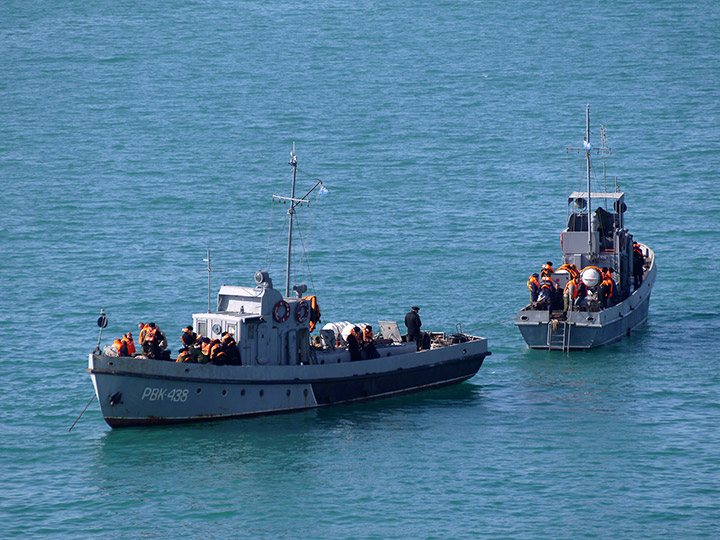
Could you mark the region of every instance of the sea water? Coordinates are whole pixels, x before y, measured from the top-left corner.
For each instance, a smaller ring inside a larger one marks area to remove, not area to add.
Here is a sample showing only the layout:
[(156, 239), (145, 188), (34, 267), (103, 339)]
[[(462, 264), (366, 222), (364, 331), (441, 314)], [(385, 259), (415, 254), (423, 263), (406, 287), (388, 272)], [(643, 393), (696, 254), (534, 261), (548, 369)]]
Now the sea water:
[[(47, 0), (0, 4), (0, 279), (0, 536), (4, 538), (438, 538), (716, 538), (720, 529), (720, 374), (717, 350), (720, 310), (717, 270), (720, 216), (720, 3), (606, 1), (602, 3), (461, 1), (178, 2), (62, 2)], [(93, 395), (86, 359), (97, 343), (100, 308), (108, 314), (103, 346), (150, 319), (162, 327), (176, 350), (182, 328), (207, 307), (206, 249), (212, 254), (212, 302), (221, 284), (251, 285), (254, 271), (268, 268), (277, 286), (283, 288), (287, 206), (272, 202), (273, 193), (289, 197), (293, 143), (299, 160), (296, 194), (302, 195), (320, 178), (329, 193), (312, 192), (310, 207), (299, 209), (292, 284), (303, 281), (318, 295), (324, 322), (402, 320), (411, 305), (419, 305), (424, 329), (454, 332), (457, 327), (488, 337), (492, 353), (474, 379), (453, 387), (368, 403), (279, 416), (184, 426), (110, 430), (94, 401), (71, 432), (67, 431)], [(566, 222), (565, 190), (583, 179), (574, 151), (585, 131), (585, 104), (591, 105), (592, 140), (599, 146), (600, 124), (607, 127), (611, 176), (627, 194), (627, 224), (636, 239), (656, 250), (658, 273), (647, 323), (623, 341), (586, 353), (531, 352), (509, 320), (527, 302), (526, 278), (548, 260), (560, 264), (559, 234)]]

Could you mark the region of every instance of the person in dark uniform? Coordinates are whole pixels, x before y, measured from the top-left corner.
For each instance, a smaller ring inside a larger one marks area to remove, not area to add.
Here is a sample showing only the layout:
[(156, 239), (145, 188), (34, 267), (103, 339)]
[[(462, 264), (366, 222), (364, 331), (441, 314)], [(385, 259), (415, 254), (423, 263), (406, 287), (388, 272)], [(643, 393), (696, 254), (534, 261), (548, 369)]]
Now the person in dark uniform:
[(414, 341), (419, 345), (421, 338), (421, 320), (418, 312), (420, 308), (416, 306), (412, 306), (410, 312), (405, 315), (405, 324), (407, 328), (407, 342)]
[(346, 339), (348, 346), (348, 350), (350, 354), (350, 361), (357, 361), (362, 360), (361, 349), (361, 345), (360, 328), (356, 326), (352, 330), (348, 335)]

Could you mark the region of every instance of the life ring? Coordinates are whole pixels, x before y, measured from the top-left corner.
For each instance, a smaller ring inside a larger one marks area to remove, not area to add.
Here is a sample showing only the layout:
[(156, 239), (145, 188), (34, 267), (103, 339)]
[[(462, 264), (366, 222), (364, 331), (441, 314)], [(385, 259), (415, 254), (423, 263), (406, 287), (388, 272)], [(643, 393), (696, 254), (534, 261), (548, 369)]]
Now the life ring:
[(298, 323), (304, 323), (307, 319), (310, 312), (310, 308), (309, 304), (306, 300), (302, 299), (297, 303), (295, 314), (296, 319)]
[(288, 302), (283, 299), (276, 303), (273, 309), (273, 316), (276, 321), (280, 323), (284, 322), (289, 318), (291, 310)]

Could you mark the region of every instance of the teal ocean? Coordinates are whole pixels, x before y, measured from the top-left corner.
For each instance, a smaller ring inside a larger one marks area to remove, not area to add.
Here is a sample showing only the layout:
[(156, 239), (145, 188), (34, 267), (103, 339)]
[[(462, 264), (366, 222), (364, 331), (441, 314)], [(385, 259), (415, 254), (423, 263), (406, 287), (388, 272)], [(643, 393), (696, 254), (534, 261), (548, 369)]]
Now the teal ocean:
[[(720, 5), (717, 1), (657, 2), (340, 1), (292, 2), (179, 0), (175, 2), (10, 0), (0, 3), (0, 374), (0, 537), (31, 539), (257, 539), (400, 539), (717, 538), (720, 530), (720, 286)], [(298, 193), (321, 177), (329, 191), (298, 215), (310, 270), (297, 252), (297, 275), (318, 294), (324, 322), (398, 320), (417, 303), (426, 329), (454, 331), (457, 323), (489, 338), (492, 354), (474, 379), (454, 387), (363, 404), (294, 414), (187, 426), (110, 430), (94, 401), (72, 431), (67, 431), (93, 395), (86, 359), (98, 341), (97, 318), (102, 307), (110, 318), (103, 345), (148, 319), (159, 323), (177, 349), (181, 328), (207, 306), (206, 249), (220, 270), (212, 275), (212, 296), (222, 284), (251, 285), (254, 271), (268, 267), (278, 287), (284, 283), (283, 209), (271, 196), (290, 193), (292, 142), (299, 158)], [(528, 350), (509, 320), (527, 300), (526, 278), (548, 260), (559, 263), (567, 181), (577, 181), (577, 166), (564, 149), (581, 143), (588, 103), (595, 142), (606, 125), (614, 173), (628, 198), (627, 224), (636, 238), (655, 249), (659, 269), (648, 322), (624, 341), (592, 352), (567, 354)]]

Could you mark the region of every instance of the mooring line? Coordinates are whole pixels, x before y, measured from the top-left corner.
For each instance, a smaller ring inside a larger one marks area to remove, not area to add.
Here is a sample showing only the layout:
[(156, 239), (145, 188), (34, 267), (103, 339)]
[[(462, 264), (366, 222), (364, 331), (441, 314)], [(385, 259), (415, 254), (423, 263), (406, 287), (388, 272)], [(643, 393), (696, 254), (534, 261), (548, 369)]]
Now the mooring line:
[(69, 429), (68, 431), (71, 431), (76, 424), (87, 409), (94, 399), (95, 399), (96, 395), (94, 392), (90, 401), (89, 401), (81, 413)]

